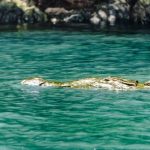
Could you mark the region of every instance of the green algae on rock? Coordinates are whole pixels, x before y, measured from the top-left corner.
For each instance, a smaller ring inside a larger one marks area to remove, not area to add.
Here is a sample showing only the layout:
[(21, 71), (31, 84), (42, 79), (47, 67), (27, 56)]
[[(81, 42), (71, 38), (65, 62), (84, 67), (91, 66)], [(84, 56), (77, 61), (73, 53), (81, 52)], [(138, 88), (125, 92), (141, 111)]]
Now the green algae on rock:
[(88, 78), (71, 81), (65, 82), (58, 82), (45, 80), (41, 78), (35, 77), (36, 78), (32, 78), (26, 79), (22, 81), (21, 82), (22, 85), (34, 86), (51, 87), (66, 87), (75, 88), (84, 89), (95, 88), (99, 88), (111, 90), (130, 90), (143, 89), (150, 88), (150, 82), (140, 83), (139, 81), (135, 80), (129, 80), (121, 78), (115, 77), (97, 78)]

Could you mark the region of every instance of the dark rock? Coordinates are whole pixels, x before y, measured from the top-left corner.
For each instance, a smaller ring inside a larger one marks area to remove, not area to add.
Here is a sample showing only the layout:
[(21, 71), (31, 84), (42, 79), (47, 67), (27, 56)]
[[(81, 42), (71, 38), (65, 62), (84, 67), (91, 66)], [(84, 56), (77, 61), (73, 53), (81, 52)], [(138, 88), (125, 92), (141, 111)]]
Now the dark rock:
[(17, 24), (18, 22), (18, 18), (21, 18), (22, 14), (23, 16), (23, 11), (19, 8), (13, 3), (1, 3), (0, 6), (0, 23), (3, 24)]
[(132, 15), (134, 23), (143, 24), (145, 24), (147, 19), (146, 13), (146, 9), (145, 9), (144, 5), (142, 5), (139, 3), (138, 3), (134, 6), (133, 10)]
[(94, 4), (94, 0), (64, 0), (67, 2), (71, 5), (72, 8), (86, 8), (92, 6)]

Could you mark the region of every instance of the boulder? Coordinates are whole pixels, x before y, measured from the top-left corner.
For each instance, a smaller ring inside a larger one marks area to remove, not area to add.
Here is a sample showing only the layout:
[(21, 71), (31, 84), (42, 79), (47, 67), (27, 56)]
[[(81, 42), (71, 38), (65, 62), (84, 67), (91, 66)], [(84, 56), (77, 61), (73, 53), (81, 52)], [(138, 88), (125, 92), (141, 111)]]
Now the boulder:
[(91, 24), (95, 25), (99, 25), (101, 21), (101, 20), (95, 12), (92, 17), (90, 19)]
[(98, 12), (99, 17), (103, 20), (106, 21), (108, 19), (108, 15), (107, 15), (106, 11), (100, 9)]
[(133, 9), (132, 16), (134, 23), (135, 23), (138, 24), (136, 23), (143, 24), (149, 24), (150, 22), (150, 1), (149, 4), (144, 4), (146, 3), (139, 1), (141, 2), (136, 3)]
[(116, 16), (115, 15), (111, 15), (108, 17), (108, 21), (110, 26), (114, 26), (116, 22)]
[(19, 19), (23, 16), (23, 12), (21, 8), (20, 10), (19, 6), (18, 8), (15, 3), (11, 2), (7, 2), (1, 1), (0, 4), (0, 23), (3, 24), (17, 24)]
[(53, 16), (66, 15), (67, 15), (72, 13), (72, 9), (71, 11), (65, 10), (67, 9), (56, 7), (58, 8), (50, 8), (50, 7), (46, 9), (45, 12), (47, 14)]
[(0, 3), (0, 23), (3, 24), (10, 24), (33, 23), (44, 22), (45, 20), (45, 16), (43, 12), (38, 8), (33, 5), (33, 4), (31, 5), (30, 1), (26, 0), (2, 0)]

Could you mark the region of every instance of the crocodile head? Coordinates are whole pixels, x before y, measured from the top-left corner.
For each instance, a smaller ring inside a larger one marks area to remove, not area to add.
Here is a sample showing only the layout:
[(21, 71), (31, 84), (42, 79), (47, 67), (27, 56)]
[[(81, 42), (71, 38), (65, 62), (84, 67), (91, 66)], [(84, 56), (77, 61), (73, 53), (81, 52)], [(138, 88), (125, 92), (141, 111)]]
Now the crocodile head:
[(42, 86), (45, 82), (45, 80), (41, 78), (35, 77), (37, 78), (32, 78), (26, 79), (22, 81), (21, 82), (22, 85), (26, 85), (35, 86)]

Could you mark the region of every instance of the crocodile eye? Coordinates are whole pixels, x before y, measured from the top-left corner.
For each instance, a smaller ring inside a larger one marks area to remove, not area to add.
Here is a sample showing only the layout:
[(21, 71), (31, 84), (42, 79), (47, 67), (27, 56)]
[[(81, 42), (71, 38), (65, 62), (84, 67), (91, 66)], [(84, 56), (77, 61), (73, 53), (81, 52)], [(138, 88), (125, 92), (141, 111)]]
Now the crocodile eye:
[(43, 82), (38, 85), (41, 86), (46, 82)]

